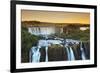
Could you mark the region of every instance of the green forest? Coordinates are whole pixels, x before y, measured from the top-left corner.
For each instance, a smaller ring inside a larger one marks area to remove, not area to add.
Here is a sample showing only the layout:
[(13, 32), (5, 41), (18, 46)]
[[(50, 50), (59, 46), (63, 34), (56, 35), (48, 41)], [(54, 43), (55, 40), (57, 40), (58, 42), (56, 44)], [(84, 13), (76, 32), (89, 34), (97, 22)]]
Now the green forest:
[(38, 36), (32, 35), (29, 33), (27, 28), (22, 26), (21, 33), (21, 62), (25, 62), (23, 63), (28, 62), (29, 62), (29, 53), (31, 47), (32, 49), (32, 46), (37, 46), (38, 40), (39, 39)]

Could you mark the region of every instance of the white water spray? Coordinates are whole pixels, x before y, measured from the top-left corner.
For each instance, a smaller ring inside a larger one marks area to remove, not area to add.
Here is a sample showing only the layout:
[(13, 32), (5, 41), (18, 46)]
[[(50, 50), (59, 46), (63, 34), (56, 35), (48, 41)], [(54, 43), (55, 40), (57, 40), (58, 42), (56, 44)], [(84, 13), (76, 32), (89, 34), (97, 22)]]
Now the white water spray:
[(81, 41), (80, 46), (81, 54), (82, 60), (86, 60), (85, 53), (84, 54), (84, 49), (82, 47), (82, 43)]

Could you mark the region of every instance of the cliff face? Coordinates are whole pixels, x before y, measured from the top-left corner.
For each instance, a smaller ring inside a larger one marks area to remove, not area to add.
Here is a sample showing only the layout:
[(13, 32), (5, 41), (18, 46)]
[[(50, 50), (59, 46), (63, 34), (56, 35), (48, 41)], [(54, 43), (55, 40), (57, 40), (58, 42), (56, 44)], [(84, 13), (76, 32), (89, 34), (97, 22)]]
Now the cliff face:
[(40, 58), (40, 62), (45, 62), (46, 52), (45, 47), (42, 47), (40, 50), (41, 54)]
[[(68, 51), (66, 49), (67, 47), (70, 51), (70, 47), (72, 50), (76, 61), (77, 60), (83, 60), (82, 55), (83, 52), (84, 54), (84, 56), (86, 60), (90, 59), (90, 43), (88, 42), (82, 42), (82, 46), (83, 50), (81, 50), (80, 46), (81, 48), (80, 44), (81, 43), (70, 46), (67, 46), (66, 48), (62, 46), (58, 46), (56, 45), (55, 47), (55, 45), (48, 47), (48, 61), (68, 61), (69, 60), (68, 57)], [(40, 49), (41, 55), (40, 62), (45, 62), (46, 52), (45, 54), (46, 50), (45, 52), (45, 47)], [(70, 55), (71, 57), (71, 54)]]
[(74, 52), (75, 58), (75, 60), (81, 60), (81, 54), (80, 49), (80, 45), (73, 45), (72, 48)]
[(82, 45), (84, 49), (85, 54), (87, 59), (90, 59), (90, 42), (84, 42), (86, 43), (82, 43), (84, 44)]
[(51, 46), (53, 47), (49, 47), (48, 50), (48, 57), (49, 59), (47, 60), (52, 61), (63, 61), (69, 59), (67, 57), (67, 53), (64, 47), (60, 46)]

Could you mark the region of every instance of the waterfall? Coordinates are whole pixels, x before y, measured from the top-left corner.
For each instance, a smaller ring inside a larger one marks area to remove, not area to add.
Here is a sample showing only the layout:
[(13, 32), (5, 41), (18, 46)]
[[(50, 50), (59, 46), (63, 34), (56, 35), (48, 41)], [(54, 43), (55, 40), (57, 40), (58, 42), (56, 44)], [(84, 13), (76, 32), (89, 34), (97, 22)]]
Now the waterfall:
[(68, 48), (68, 45), (66, 48), (68, 59), (68, 60), (72, 61), (70, 60), (75, 60), (74, 52), (73, 51), (71, 47)]
[(73, 51), (71, 47), (70, 48), (70, 60), (75, 60), (74, 52)]
[(82, 60), (85, 60), (86, 59), (84, 49), (82, 47), (82, 43), (81, 41), (80, 46), (81, 54)]
[(56, 33), (55, 28), (56, 27), (48, 27), (50, 26), (42, 27), (37, 26), (35, 27), (30, 27), (28, 28), (28, 32), (35, 35), (48, 35), (55, 34)]
[[(45, 49), (46, 53), (45, 62), (48, 62), (48, 40), (45, 40)], [(45, 38), (47, 39), (48, 38), (45, 34)]]
[[(41, 47), (45, 47), (45, 51), (46, 55), (45, 58), (45, 62), (48, 62), (48, 46), (50, 46), (52, 44), (57, 44), (61, 45), (62, 42), (59, 40), (50, 40), (46, 39), (48, 38), (48, 36), (44, 36), (47, 38), (44, 40), (39, 40), (38, 45), (39, 46), (34, 46), (30, 49), (29, 54), (29, 62), (40, 62), (41, 53), (40, 50)], [(71, 40), (67, 40), (66, 44), (64, 46), (67, 53), (67, 60), (71, 61), (74, 60), (75, 60), (75, 56), (74, 52), (75, 52), (71, 46), (72, 44), (72, 47), (74, 43), (75, 44), (79, 45), (79, 42)], [(84, 50), (82, 46), (82, 42), (80, 42), (80, 51), (82, 60), (85, 60), (86, 59)], [(72, 43), (70, 46), (70, 41)]]
[(45, 47), (46, 53), (45, 63), (46, 62), (48, 62), (48, 46)]
[(32, 54), (31, 62), (40, 62), (40, 54), (39, 49), (41, 48), (37, 47), (32, 47), (32, 51), (31, 56)]
[(68, 55), (68, 60), (70, 60), (70, 53), (68, 47), (66, 47), (67, 57)]

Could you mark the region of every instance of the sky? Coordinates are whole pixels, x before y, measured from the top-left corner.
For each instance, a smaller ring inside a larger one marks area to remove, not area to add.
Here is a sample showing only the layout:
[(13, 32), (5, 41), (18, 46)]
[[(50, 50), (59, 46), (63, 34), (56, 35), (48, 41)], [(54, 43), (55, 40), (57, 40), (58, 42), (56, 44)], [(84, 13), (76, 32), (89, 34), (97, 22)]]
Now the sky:
[(45, 22), (60, 23), (77, 23), (86, 24), (90, 24), (90, 13), (86, 13), (80, 12), (82, 13), (78, 12), (62, 12), (58, 11), (60, 12), (52, 11), (46, 11), (32, 10), (21, 10), (21, 20), (24, 21), (38, 21)]

